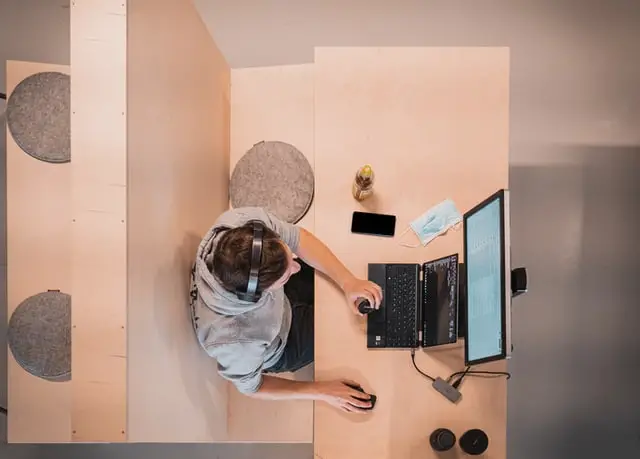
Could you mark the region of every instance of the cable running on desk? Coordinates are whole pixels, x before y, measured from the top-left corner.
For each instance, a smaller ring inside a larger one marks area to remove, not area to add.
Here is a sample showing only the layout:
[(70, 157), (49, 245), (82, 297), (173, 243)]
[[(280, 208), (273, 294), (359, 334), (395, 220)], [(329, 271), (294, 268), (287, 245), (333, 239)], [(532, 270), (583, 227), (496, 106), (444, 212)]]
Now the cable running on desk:
[[(511, 374), (509, 372), (495, 371), (471, 370), (471, 367), (468, 367), (463, 371), (456, 372), (449, 376), (447, 380), (453, 387), (457, 388), (461, 383), (464, 378), (468, 376), (473, 377), (494, 377), (505, 376), (508, 381), (511, 377)], [(451, 381), (455, 376), (460, 376), (455, 382), (451, 383)]]
[[(453, 373), (446, 379), (453, 387), (458, 388), (465, 376), (476, 377), (493, 377), (506, 376), (507, 380), (511, 378), (511, 374), (509, 372), (476, 370), (471, 370), (471, 367), (467, 367), (465, 370)], [(435, 383), (435, 378), (421, 370), (417, 365), (415, 358), (415, 349), (411, 349), (411, 357), (412, 363), (417, 372), (426, 378)], [(460, 377), (455, 382), (451, 383), (452, 379), (458, 376)]]
[(419, 373), (433, 382), (437, 381), (431, 376), (420, 370), (416, 363), (415, 358), (415, 349), (411, 349), (411, 359), (414, 367)]

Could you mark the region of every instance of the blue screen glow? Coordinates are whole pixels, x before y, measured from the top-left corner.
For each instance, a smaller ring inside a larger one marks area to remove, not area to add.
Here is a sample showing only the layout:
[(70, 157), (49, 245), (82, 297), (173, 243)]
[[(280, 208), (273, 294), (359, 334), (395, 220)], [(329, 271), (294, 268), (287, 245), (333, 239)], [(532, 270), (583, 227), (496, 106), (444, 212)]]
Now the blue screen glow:
[(502, 322), (503, 317), (502, 308), (503, 291), (501, 284), (501, 256), (503, 248), (501, 242), (501, 220), (500, 197), (466, 219), (465, 233), (467, 248), (466, 256), (468, 303), (468, 330), (466, 339), (468, 347), (468, 359), (472, 361), (499, 355), (503, 352)]

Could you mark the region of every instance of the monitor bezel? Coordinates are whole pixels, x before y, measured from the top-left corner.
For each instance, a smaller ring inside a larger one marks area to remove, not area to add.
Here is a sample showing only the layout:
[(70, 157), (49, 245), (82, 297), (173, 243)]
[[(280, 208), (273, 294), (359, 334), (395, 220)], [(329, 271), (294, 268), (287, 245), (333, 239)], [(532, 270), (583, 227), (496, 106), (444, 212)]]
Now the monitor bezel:
[[(465, 304), (467, 308), (465, 324), (464, 353), (465, 366), (471, 366), (506, 359), (510, 356), (510, 333), (507, 326), (510, 314), (510, 267), (506, 266), (510, 264), (509, 249), (509, 222), (507, 213), (508, 205), (508, 190), (502, 188), (475, 206), (463, 215), (463, 260), (467, 268), (465, 273), (466, 293)], [(469, 289), (468, 281), (469, 271), (467, 262), (468, 258), (467, 235), (467, 220), (474, 215), (498, 199), (500, 206), (500, 239), (502, 248), (500, 257), (501, 273), (501, 308), (502, 312), (501, 327), (503, 339), (501, 352), (492, 356), (485, 357), (474, 360), (469, 360), (469, 315), (468, 311), (469, 303), (468, 293)]]

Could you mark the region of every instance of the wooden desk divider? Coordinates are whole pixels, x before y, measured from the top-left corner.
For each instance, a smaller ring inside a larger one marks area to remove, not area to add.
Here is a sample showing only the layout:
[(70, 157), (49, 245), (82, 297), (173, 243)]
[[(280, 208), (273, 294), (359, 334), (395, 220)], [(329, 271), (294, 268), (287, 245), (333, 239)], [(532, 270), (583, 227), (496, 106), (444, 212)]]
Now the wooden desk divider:
[(50, 382), (34, 377), (22, 369), (9, 353), (9, 443), (102, 442), (226, 441), (227, 435), (227, 384), (216, 373), (215, 365), (197, 345), (188, 313), (188, 275), (198, 243), (215, 218), (228, 207), (230, 104), (230, 69), (191, 2), (180, 0), (74, 0), (71, 4), (71, 67), (9, 61), (7, 69), (9, 95), (21, 80), (38, 72), (55, 71), (71, 73), (71, 163), (53, 164), (39, 161), (24, 153), (8, 133), (7, 138), (8, 313), (12, 312), (26, 297), (55, 288), (72, 296), (72, 376), (70, 382)]

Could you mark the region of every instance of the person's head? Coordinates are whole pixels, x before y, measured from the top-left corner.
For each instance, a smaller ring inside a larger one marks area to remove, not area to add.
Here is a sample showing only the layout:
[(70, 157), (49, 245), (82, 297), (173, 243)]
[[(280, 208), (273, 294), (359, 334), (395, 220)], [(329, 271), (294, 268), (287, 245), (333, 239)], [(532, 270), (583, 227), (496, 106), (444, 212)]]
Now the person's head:
[[(247, 287), (251, 265), (251, 254), (253, 238), (253, 225), (250, 223), (239, 227), (227, 230), (222, 234), (214, 252), (213, 261), (213, 274), (225, 289), (231, 292), (244, 291)], [(288, 281), (289, 277), (300, 270), (300, 265), (294, 260), (295, 256), (287, 245), (283, 243), (275, 232), (264, 226), (262, 252), (256, 293), (260, 294), (266, 290), (280, 288)]]

